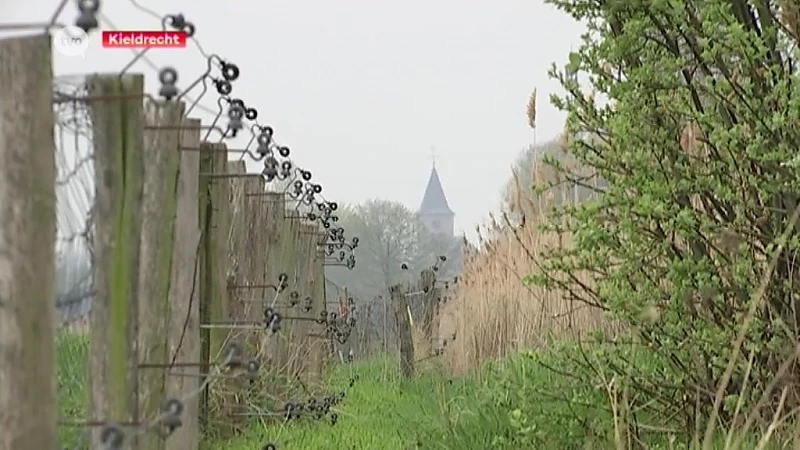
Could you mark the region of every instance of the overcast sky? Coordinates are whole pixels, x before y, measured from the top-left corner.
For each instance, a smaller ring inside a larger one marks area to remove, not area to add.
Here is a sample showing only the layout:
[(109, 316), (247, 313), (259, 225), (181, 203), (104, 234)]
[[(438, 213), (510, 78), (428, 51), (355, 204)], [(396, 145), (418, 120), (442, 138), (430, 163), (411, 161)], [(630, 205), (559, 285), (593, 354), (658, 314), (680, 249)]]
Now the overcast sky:
[[(431, 147), (436, 148), (438, 170), (450, 204), (456, 215), (456, 232), (471, 232), (499, 204), (500, 190), (519, 151), (535, 140), (525, 115), (528, 96), (535, 86), (540, 93), (537, 141), (541, 142), (560, 133), (564, 117), (546, 99), (561, 88), (545, 74), (551, 62), (564, 63), (571, 47), (577, 47), (581, 27), (564, 14), (538, 0), (241, 0), (235, 1), (151, 0), (140, 3), (160, 14), (182, 13), (197, 26), (197, 37), (204, 49), (238, 64), (243, 72), (233, 92), (260, 111), (259, 121), (273, 125), (277, 142), (291, 147), (296, 163), (311, 170), (323, 185), (326, 198), (343, 202), (357, 202), (376, 197), (399, 201), (416, 210), (419, 206), (431, 167)], [(117, 71), (132, 57), (129, 49), (102, 49), (98, 35), (94, 35), (86, 58), (55, 56), (55, 75)], [(101, 11), (110, 23), (103, 23), (103, 29), (148, 30), (161, 28), (157, 19), (138, 9), (128, 0), (105, 1)], [(205, 70), (206, 60), (193, 48), (151, 51), (148, 58), (157, 66), (170, 65), (177, 69), (183, 87)], [(59, 0), (0, 1), (0, 23), (48, 21)], [(132, 70), (147, 73), (149, 92), (157, 91), (156, 73), (147, 63), (137, 63)], [(78, 15), (74, 0), (70, 0), (58, 22), (71, 25)], [(202, 104), (216, 110), (215, 100), (209, 97)], [(208, 121), (211, 113), (198, 111), (196, 116)]]

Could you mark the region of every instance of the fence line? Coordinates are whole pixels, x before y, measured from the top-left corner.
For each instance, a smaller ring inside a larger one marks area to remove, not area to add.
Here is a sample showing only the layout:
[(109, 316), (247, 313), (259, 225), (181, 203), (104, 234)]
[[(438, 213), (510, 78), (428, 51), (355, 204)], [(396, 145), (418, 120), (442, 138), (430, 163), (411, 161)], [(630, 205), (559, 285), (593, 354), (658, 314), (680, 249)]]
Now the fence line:
[[(253, 416), (292, 418), (302, 414), (325, 418), (339, 399), (317, 389), (333, 338), (347, 340), (355, 323), (326, 310), (324, 265), (354, 266), (353, 248), (336, 223), (337, 204), (323, 198), (320, 185), (290, 158), (289, 149), (276, 143), (272, 128), (257, 121), (257, 110), (230, 95), (240, 68), (202, 50), (210, 69), (181, 92), (175, 84), (177, 72), (168, 66), (157, 71), (161, 86), (157, 96), (145, 92), (145, 75), (124, 69), (120, 73), (52, 79), (51, 36), (46, 34), (0, 40), (0, 60), (4, 79), (22, 80), (0, 88), (0, 109), (16, 108), (17, 117), (4, 109), (0, 129), (0, 158), (5, 177), (0, 182), (0, 289), (0, 449), (31, 448), (196, 450), (205, 431), (233, 435)], [(55, 310), (66, 323), (88, 314), (88, 407), (80, 416), (58, 417), (53, 366)], [(188, 96), (202, 88), (201, 96), (216, 89), (218, 110), (210, 125), (190, 115), (202, 105)], [(302, 381), (303, 395), (319, 399), (315, 408), (297, 408), (286, 401), (298, 394), (297, 380)], [(247, 173), (244, 162), (227, 160), (237, 154), (265, 164), (262, 173)], [(82, 24), (88, 15), (101, 19), (98, 2), (80, 2)], [(83, 442), (57, 442), (65, 429), (86, 430)], [(180, 14), (164, 18), (177, 30), (195, 30)], [(241, 149), (229, 145), (249, 133), (249, 142)], [(144, 60), (146, 52), (140, 52), (133, 60)]]
[[(0, 25), (0, 30), (41, 28), (43, 35), (0, 39), (0, 75), (11, 81), (0, 88), (0, 212), (0, 450), (27, 448), (197, 450), (206, 433), (232, 437), (253, 417), (292, 419), (300, 416), (327, 417), (342, 397), (319, 389), (327, 360), (353, 351), (349, 339), (356, 326), (355, 304), (345, 288), (336, 287), (338, 308), (327, 308), (325, 266), (354, 267), (357, 239), (347, 240), (335, 214), (339, 205), (326, 199), (309, 171), (295, 164), (287, 147), (277, 144), (272, 127), (259, 122), (256, 108), (231, 95), (240, 67), (197, 46), (209, 69), (179, 90), (175, 68), (154, 66), (143, 49), (119, 73), (52, 77), (51, 34), (66, 2), (62, 1), (48, 24)], [(422, 339), (414, 344), (410, 306), (401, 306), (414, 288), (392, 287), (392, 292), (404, 292), (401, 303), (393, 299), (403, 355), (422, 345), (423, 358), (439, 352), (437, 303), (442, 302), (435, 274), (443, 257), (420, 278)], [(56, 407), (54, 350), (74, 340), (85, 353), (65, 356), (85, 364), (88, 380), (73, 372), (81, 406), (70, 412)], [(99, 25), (114, 29), (96, 1), (78, 2), (76, 25), (91, 33)], [(180, 14), (161, 16), (159, 25), (187, 33), (195, 42), (196, 27)], [(154, 68), (160, 84), (157, 94), (145, 92), (145, 74), (130, 70), (140, 61)], [(244, 158), (264, 164), (261, 173), (247, 173)], [(210, 124), (192, 115), (200, 109), (215, 115)], [(216, 109), (203, 106), (202, 99), (216, 94)], [(402, 367), (410, 375), (415, 361), (405, 358)], [(357, 316), (370, 320), (371, 307)], [(71, 325), (54, 333), (56, 323)], [(368, 338), (362, 330), (357, 347)]]

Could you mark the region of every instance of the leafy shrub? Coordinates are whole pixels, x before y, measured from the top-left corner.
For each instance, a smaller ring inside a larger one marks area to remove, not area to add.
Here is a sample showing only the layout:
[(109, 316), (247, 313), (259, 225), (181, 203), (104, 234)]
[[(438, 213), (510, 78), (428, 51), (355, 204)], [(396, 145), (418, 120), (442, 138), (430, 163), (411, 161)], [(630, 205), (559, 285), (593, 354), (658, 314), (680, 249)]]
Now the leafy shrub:
[[(665, 363), (654, 371), (630, 361), (606, 366), (631, 382), (631, 410), (646, 411), (665, 422), (677, 417), (687, 430), (696, 432), (718, 414), (723, 426), (764, 418), (768, 422), (781, 404), (786, 412), (800, 405), (798, 366), (783, 364), (795, 357), (800, 325), (797, 291), (800, 286), (794, 255), (800, 244), (796, 213), (800, 183), (797, 161), (797, 144), (800, 140), (800, 99), (794, 51), (788, 50), (798, 35), (786, 22), (797, 6), (758, 2), (660, 0), (645, 2), (552, 0), (556, 6), (588, 24), (588, 32), (563, 71), (551, 71), (569, 92), (564, 98), (553, 98), (555, 105), (568, 112), (569, 150), (582, 166), (593, 167), (608, 184), (594, 202), (557, 207), (547, 230), (572, 234), (574, 246), (550, 251), (542, 272), (530, 277), (538, 285), (566, 290), (576, 300), (605, 311), (628, 326), (630, 335), (611, 348), (609, 358), (623, 359), (622, 350), (638, 345)], [(564, 179), (581, 182), (569, 168), (550, 161)], [(593, 92), (580, 90), (578, 78), (587, 77)], [(787, 230), (785, 249), (778, 245), (778, 237)]]

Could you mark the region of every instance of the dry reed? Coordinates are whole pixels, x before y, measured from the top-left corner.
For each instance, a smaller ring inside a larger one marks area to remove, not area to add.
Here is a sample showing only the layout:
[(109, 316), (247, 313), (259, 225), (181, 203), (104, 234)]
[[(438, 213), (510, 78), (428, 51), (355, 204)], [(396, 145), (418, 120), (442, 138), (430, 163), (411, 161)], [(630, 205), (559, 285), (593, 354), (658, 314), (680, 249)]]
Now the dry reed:
[[(548, 218), (544, 212), (555, 198), (570, 198), (562, 192), (548, 192), (540, 197), (533, 194), (529, 187), (521, 187), (515, 173), (509, 213), (522, 218), (519, 224), (512, 225), (505, 214), (498, 220), (490, 215), (489, 225), (479, 231), (479, 248), (465, 253), (460, 280), (454, 291), (452, 300), (443, 306), (440, 319), (441, 338), (447, 342), (445, 356), (446, 364), (453, 373), (462, 374), (478, 368), (484, 361), (545, 344), (549, 338), (564, 339), (578, 338), (586, 332), (604, 325), (601, 313), (582, 304), (569, 300), (561, 293), (526, 284), (523, 279), (536, 271), (542, 253), (545, 249), (570, 243), (568, 237), (539, 231), (539, 225)], [(542, 164), (536, 164), (532, 171), (536, 184), (540, 183), (546, 169)]]
[(537, 111), (536, 107), (537, 95), (537, 89), (534, 88), (529, 98), (529, 101), (527, 105), (527, 114), (528, 124), (531, 129), (536, 129), (536, 115)]

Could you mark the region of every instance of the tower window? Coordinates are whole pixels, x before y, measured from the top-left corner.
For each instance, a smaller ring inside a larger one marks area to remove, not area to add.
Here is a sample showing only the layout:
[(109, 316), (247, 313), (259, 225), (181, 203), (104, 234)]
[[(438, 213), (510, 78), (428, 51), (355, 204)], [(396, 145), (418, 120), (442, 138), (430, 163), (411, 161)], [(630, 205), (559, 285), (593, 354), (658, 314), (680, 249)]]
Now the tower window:
[(433, 220), (432, 223), (432, 228), (437, 231), (440, 230), (441, 226), (441, 224), (439, 220)]

